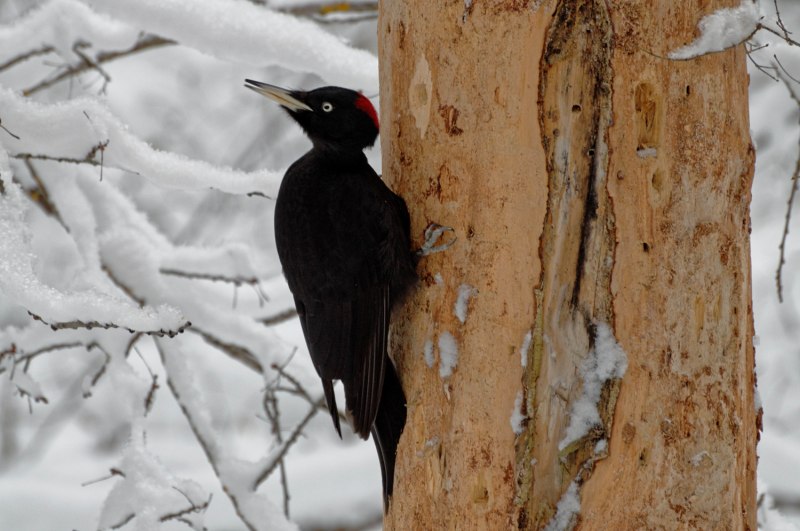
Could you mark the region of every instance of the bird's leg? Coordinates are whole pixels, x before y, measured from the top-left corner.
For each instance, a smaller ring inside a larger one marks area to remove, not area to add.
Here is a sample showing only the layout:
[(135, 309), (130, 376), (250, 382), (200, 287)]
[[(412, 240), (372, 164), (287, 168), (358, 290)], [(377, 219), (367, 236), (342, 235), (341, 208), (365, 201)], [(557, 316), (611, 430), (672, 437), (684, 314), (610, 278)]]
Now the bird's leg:
[(425, 240), (421, 248), (416, 251), (416, 254), (421, 257), (444, 251), (453, 245), (457, 239), (454, 235), (451, 240), (441, 244), (436, 245), (442, 235), (446, 232), (454, 232), (454, 229), (450, 227), (440, 225), (437, 223), (430, 223), (424, 232)]

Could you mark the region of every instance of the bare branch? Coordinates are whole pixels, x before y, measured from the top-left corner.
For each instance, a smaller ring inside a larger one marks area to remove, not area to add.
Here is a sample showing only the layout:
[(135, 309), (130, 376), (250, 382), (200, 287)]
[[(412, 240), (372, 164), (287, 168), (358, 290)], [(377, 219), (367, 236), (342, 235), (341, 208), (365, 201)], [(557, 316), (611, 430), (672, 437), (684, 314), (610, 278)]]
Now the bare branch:
[[(108, 144), (108, 140), (93, 147), (86, 157), (80, 159), (72, 157), (61, 157), (43, 154), (21, 153), (12, 154), (11, 157), (25, 161), (36, 160), (54, 161), (55, 162), (75, 164), (86, 164), (103, 168), (103, 153)], [(93, 158), (99, 150), (102, 158), (98, 161)], [(136, 174), (136, 172), (122, 169), (125, 171)]]
[[(798, 155), (794, 172), (791, 178), (792, 185), (787, 202), (787, 207), (781, 241), (779, 245), (779, 261), (776, 272), (776, 285), (779, 301), (783, 302), (782, 270), (785, 263), (785, 256), (786, 242), (789, 232), (791, 215), (800, 177), (800, 145)], [(800, 109), (800, 101), (793, 91), (789, 81), (784, 75), (778, 72), (778, 76), (784, 83), (789, 91), (791, 97)]]
[(277, 453), (270, 457), (270, 463), (257, 477), (251, 489), (255, 491), (272, 473), (282, 460), (285, 455), (300, 435), (305, 427), (316, 414), (318, 412), (320, 404), (324, 404), (324, 397), (321, 397), (309, 410), (306, 415), (295, 428), (287, 439), (283, 443), (278, 446)]
[(246, 366), (251, 369), (259, 373), (262, 373), (262, 366), (256, 357), (246, 348), (231, 343), (227, 343), (207, 332), (194, 327), (188, 330), (199, 335), (209, 344), (215, 347)]
[[(29, 352), (22, 354), (14, 359), (15, 366), (21, 363), (29, 363), (34, 358), (45, 353), (57, 350), (81, 347), (85, 344), (81, 342), (70, 342), (68, 343), (59, 343), (51, 345)], [(6, 370), (0, 367), (0, 375)], [(9, 351), (5, 351), (1, 354), (7, 354)]]
[(82, 73), (92, 69), (97, 69), (101, 64), (153, 48), (168, 45), (175, 44), (175, 41), (163, 38), (153, 35), (148, 35), (140, 38), (130, 49), (118, 51), (106, 51), (97, 53), (93, 61), (82, 60), (80, 63), (71, 66), (58, 75), (50, 79), (42, 81), (34, 86), (27, 89), (22, 92), (24, 96), (29, 96), (44, 89), (54, 85), (63, 80)]
[(177, 491), (183, 495), (190, 504), (188, 508), (172, 513), (165, 515), (160, 518), (161, 523), (174, 519), (183, 521), (182, 517), (192, 513), (203, 512), (207, 509), (212, 499), (213, 494), (210, 494), (207, 500), (198, 506), (182, 491), (176, 487), (172, 487)]
[(2, 124), (2, 120), (0, 120), (0, 128), (1, 128), (7, 133), (14, 138), (18, 140), (20, 140), (20, 137), (12, 132), (4, 126)]
[(260, 322), (266, 326), (273, 326), (284, 322), (294, 318), (298, 315), (295, 308), (291, 308), (271, 316), (261, 319)]
[(100, 367), (93, 376), (90, 382), (89, 389), (84, 390), (83, 394), (83, 398), (87, 398), (92, 395), (91, 388), (95, 387), (100, 378), (104, 375), (111, 360), (110, 354), (96, 342), (93, 342), (86, 346), (89, 351), (93, 348), (96, 348), (104, 354), (105, 359)]
[(1, 64), (0, 65), (0, 72), (11, 68), (24, 61), (40, 55), (45, 55), (54, 51), (53, 46), (45, 45), (40, 48), (29, 51), (16, 56)]

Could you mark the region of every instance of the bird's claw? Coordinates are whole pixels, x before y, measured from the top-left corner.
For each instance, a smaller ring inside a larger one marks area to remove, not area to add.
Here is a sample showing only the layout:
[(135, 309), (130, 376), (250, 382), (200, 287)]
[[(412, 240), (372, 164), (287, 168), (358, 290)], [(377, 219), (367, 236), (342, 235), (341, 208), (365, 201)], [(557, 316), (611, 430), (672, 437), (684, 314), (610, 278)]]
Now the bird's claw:
[(425, 240), (421, 248), (417, 252), (417, 256), (428, 256), (428, 255), (444, 251), (453, 245), (457, 239), (454, 235), (451, 240), (441, 244), (436, 245), (442, 235), (446, 232), (455, 232), (453, 228), (446, 226), (439, 225), (438, 223), (430, 223), (424, 232)]

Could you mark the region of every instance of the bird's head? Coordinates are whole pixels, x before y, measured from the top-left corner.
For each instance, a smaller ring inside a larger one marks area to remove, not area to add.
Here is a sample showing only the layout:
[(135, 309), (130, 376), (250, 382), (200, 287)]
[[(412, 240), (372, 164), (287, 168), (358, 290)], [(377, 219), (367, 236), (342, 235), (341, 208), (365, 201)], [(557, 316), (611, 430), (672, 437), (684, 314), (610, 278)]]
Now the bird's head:
[(328, 86), (305, 92), (289, 90), (257, 81), (246, 79), (246, 87), (280, 104), (303, 129), (315, 146), (340, 150), (360, 150), (373, 145), (379, 131), (379, 123), (376, 111), (371, 102), (362, 93), (339, 87)]

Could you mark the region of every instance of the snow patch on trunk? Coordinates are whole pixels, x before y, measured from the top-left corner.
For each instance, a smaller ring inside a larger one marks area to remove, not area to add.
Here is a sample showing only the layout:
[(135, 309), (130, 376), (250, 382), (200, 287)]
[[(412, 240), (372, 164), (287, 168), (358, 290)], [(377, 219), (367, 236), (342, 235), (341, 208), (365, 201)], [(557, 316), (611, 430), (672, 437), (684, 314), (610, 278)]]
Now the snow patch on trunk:
[(454, 314), (463, 325), (465, 323), (467, 316), (469, 299), (478, 293), (477, 289), (467, 284), (461, 284), (458, 289), (458, 294), (456, 302), (454, 306)]
[(570, 415), (570, 421), (564, 436), (559, 444), (559, 450), (562, 450), (588, 433), (592, 427), (603, 424), (597, 408), (600, 399), (603, 386), (609, 380), (622, 378), (626, 371), (628, 362), (626, 354), (617, 342), (609, 325), (599, 321), (596, 325), (596, 333), (593, 347), (588, 353), (586, 358), (581, 367), (580, 372), (583, 378), (583, 394), (573, 403)]
[(457, 343), (453, 335), (448, 332), (443, 332), (439, 337), (438, 341), (440, 362), (439, 373), (441, 378), (446, 378), (452, 375), (453, 371), (457, 364), (458, 358), (458, 348)]
[(757, 30), (759, 22), (762, 17), (757, 3), (752, 0), (742, 0), (741, 6), (733, 8), (724, 8), (704, 17), (698, 24), (700, 35), (691, 43), (669, 53), (668, 58), (675, 60), (686, 60), (701, 56), (709, 53), (718, 52), (742, 43), (746, 40)]

